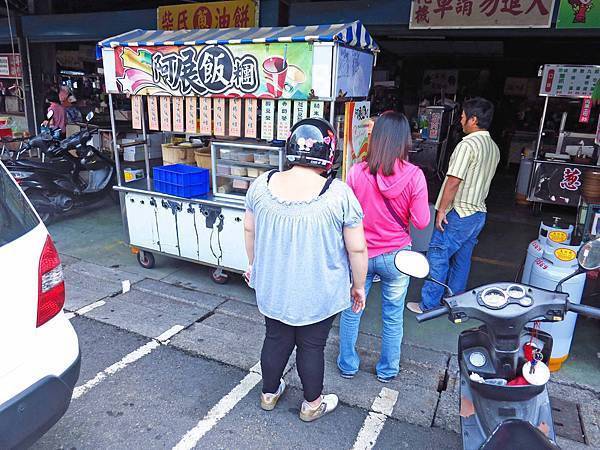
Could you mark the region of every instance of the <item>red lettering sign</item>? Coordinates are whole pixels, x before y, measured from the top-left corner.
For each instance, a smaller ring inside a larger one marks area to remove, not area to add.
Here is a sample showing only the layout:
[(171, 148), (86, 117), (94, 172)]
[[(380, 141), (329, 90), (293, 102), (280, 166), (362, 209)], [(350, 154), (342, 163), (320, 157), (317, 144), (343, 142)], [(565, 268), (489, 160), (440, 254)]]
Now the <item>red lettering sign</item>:
[(590, 118), (592, 106), (592, 102), (591, 98), (584, 98), (582, 103), (582, 107), (579, 120), (580, 123), (588, 123)]

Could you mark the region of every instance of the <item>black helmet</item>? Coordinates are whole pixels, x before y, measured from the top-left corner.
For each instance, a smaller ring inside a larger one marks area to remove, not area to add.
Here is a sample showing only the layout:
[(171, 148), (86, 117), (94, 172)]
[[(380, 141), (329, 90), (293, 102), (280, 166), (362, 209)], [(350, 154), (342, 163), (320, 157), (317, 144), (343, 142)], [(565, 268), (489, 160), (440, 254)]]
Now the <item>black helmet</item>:
[(337, 158), (338, 152), (335, 133), (331, 125), (326, 120), (319, 118), (308, 118), (298, 122), (292, 127), (290, 136), (287, 141), (286, 146), (286, 157), (289, 162), (293, 164), (322, 168), (329, 171)]

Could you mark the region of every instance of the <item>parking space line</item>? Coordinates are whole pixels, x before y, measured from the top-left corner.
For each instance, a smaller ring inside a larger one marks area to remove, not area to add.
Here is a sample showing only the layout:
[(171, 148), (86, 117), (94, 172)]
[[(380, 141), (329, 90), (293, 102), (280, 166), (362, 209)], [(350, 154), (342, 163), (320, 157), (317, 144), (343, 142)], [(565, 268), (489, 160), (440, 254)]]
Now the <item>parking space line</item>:
[(223, 418), (234, 408), (236, 404), (240, 401), (263, 379), (260, 373), (260, 363), (255, 364), (247, 375), (204, 416), (193, 429), (189, 430), (175, 447), (172, 450), (188, 450), (194, 448), (202, 437), (208, 432)]
[(389, 389), (384, 387), (372, 404), (371, 410), (366, 418), (360, 430), (353, 446), (353, 450), (368, 450), (373, 448), (376, 442), (378, 437), (382, 430), (386, 420), (391, 414), (396, 403), (399, 394), (397, 390)]
[(122, 359), (100, 372), (93, 378), (82, 385), (75, 388), (72, 395), (73, 400), (77, 399), (107, 378), (123, 369), (132, 363), (137, 361), (150, 353), (161, 345), (166, 343), (175, 335), (185, 328), (180, 325), (175, 325), (164, 333), (123, 357)]
[(79, 315), (83, 315), (97, 308), (105, 305), (107, 303), (103, 300), (100, 300), (85, 306), (79, 309), (74, 312), (69, 312), (64, 314), (68, 320), (70, 320), (76, 316)]

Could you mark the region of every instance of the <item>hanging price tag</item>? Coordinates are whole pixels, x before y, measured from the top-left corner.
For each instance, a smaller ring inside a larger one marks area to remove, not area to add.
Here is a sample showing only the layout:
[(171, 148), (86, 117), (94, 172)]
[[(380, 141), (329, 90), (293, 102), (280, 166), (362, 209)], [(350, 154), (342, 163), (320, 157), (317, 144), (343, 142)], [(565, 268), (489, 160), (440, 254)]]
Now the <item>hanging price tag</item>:
[(244, 136), (250, 138), (257, 138), (257, 116), (258, 100), (254, 99), (245, 99), (245, 115), (244, 113), (245, 129)]
[(149, 129), (155, 131), (160, 131), (160, 125), (158, 107), (158, 98), (155, 96), (147, 96), (148, 104)]
[(142, 100), (142, 96), (131, 96), (132, 118), (132, 129), (141, 129), (142, 127), (141, 105)]
[(185, 97), (185, 127), (187, 133), (197, 133), (197, 97)]
[(287, 140), (290, 131), (291, 111), (292, 102), (289, 100), (278, 100), (278, 105), (277, 136), (277, 140)]
[(241, 136), (242, 102), (241, 98), (234, 98), (229, 100), (229, 136), (239, 137)]
[(161, 131), (171, 131), (171, 97), (161, 96), (160, 99), (160, 113)]
[(262, 100), (262, 107), (261, 130), (261, 139), (269, 141), (273, 140), (274, 136), (274, 128), (275, 106), (275, 100)]
[(200, 120), (200, 133), (204, 135), (212, 135), (212, 117), (211, 119), (212, 111), (212, 102), (211, 98), (199, 98)]
[(173, 97), (173, 131), (178, 132), (185, 132), (184, 113), (184, 97)]
[(225, 98), (215, 98), (213, 102), (214, 110), (214, 134), (217, 136), (225, 136)]
[(294, 125), (301, 120), (307, 118), (308, 114), (308, 102), (306, 101), (294, 101), (294, 112), (292, 125)]
[(315, 118), (323, 118), (324, 116), (324, 102), (322, 101), (314, 101), (310, 102), (310, 117)]

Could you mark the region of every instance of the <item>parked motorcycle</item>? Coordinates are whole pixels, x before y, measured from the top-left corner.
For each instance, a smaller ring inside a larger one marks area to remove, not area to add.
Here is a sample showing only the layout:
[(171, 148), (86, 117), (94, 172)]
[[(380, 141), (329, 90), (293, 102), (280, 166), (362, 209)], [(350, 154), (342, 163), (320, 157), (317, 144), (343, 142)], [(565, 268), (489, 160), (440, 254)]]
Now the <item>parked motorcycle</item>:
[(89, 123), (93, 117), (93, 112), (86, 116), (86, 125), (80, 131), (56, 144), (52, 140), (52, 133), (43, 133), (31, 139), (24, 145), (23, 152), (32, 148), (39, 148), (47, 158), (44, 162), (32, 160), (16, 158), (5, 165), (22, 188), (45, 223), (49, 223), (56, 215), (68, 212), (74, 208), (85, 206), (102, 199), (108, 194), (117, 195), (112, 188), (115, 183), (115, 167), (113, 162), (94, 147), (88, 144), (93, 135), (99, 129)]
[(578, 253), (579, 269), (559, 282), (554, 292), (526, 285), (504, 282), (494, 283), (478, 287), (456, 296), (447, 286), (430, 277), (427, 259), (420, 252), (402, 251), (396, 255), (395, 264), (400, 272), (418, 278), (427, 279), (445, 287), (447, 294), (441, 307), (417, 315), (417, 321), (422, 322), (446, 315), (452, 323), (460, 323), (472, 318), (484, 323), (477, 328), (463, 331), (458, 338), (458, 356), (460, 371), (460, 409), (463, 449), (558, 449), (546, 383), (550, 377), (548, 365), (552, 349), (552, 336), (527, 324), (533, 321), (561, 321), (568, 311), (600, 319), (600, 309), (569, 302), (567, 293), (562, 292), (562, 284), (579, 273), (600, 269), (600, 238), (583, 244)]

